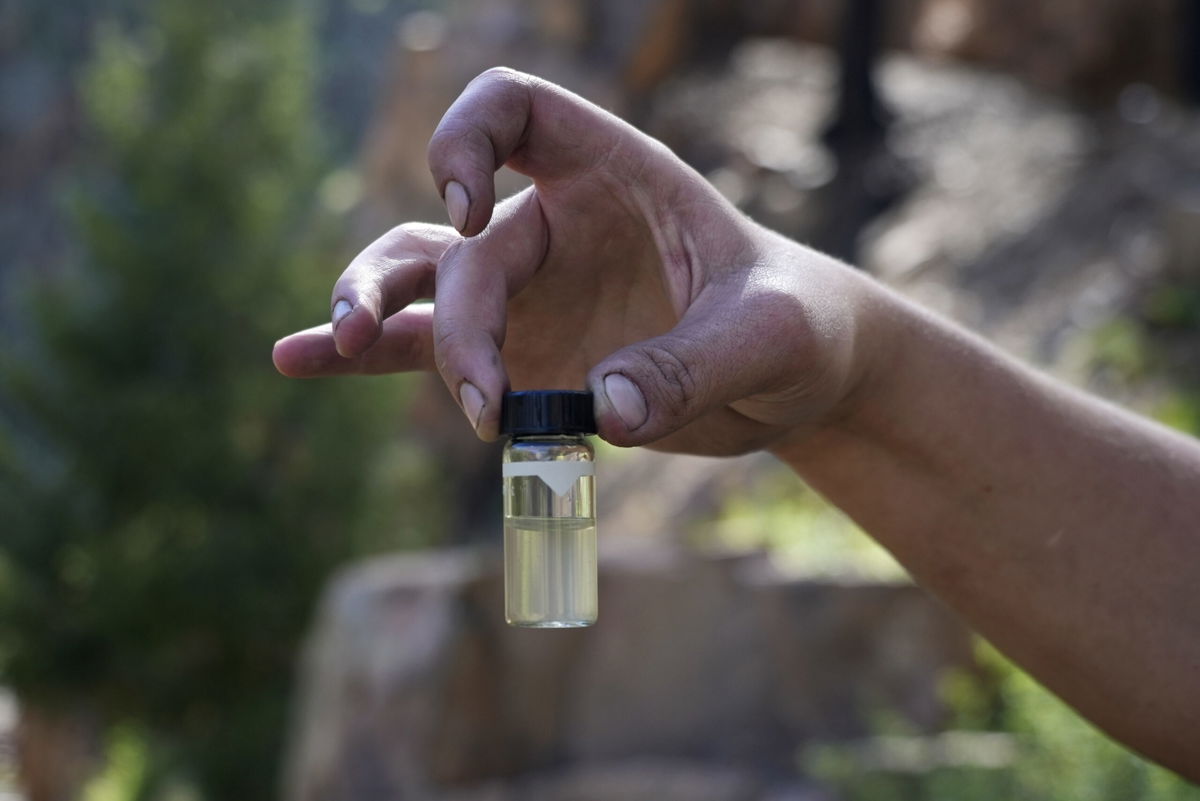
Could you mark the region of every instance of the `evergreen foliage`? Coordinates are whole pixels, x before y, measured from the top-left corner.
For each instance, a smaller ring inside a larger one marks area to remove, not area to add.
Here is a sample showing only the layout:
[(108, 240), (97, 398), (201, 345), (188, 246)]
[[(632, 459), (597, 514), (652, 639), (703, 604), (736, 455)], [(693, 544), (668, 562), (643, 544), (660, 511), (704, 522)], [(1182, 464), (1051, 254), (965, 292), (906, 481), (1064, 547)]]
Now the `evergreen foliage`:
[(275, 374), (268, 355), (277, 336), (327, 315), (321, 301), (341, 259), (314, 197), (324, 164), (312, 103), (315, 57), (309, 19), (294, 3), (227, 4), (164, 0), (127, 27), (102, 29), (80, 86), (90, 128), (83, 177), (71, 191), (70, 208), (78, 227), (79, 263), (41, 272), (27, 305), (27, 341), (0, 357), (0, 674), (27, 704), (95, 710), (106, 726), (131, 724), (146, 732), (161, 772), (189, 776), (208, 798), (266, 798), (272, 795), (298, 643), (329, 568), (355, 551), (364, 524), (389, 517), (372, 470), (395, 429), (396, 384), (360, 381), (292, 382)]

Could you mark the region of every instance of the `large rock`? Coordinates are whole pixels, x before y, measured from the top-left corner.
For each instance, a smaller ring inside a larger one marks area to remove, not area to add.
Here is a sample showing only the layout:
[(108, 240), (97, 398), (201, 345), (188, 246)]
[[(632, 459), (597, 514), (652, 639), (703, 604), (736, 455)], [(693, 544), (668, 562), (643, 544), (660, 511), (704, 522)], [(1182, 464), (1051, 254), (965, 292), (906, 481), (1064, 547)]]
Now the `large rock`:
[[(809, 740), (864, 735), (880, 710), (903, 714), (921, 731), (936, 728), (942, 712), (935, 692), (943, 668), (969, 661), (967, 633), (940, 607), (912, 585), (815, 583), (784, 579), (758, 555), (707, 560), (662, 548), (602, 558), (600, 623), (591, 629), (553, 632), (511, 629), (502, 622), (502, 585), (497, 553), (461, 549), (382, 558), (345, 572), (329, 589), (310, 646), (286, 794), (291, 801), (372, 801), (376, 799), (584, 799), (673, 798), (756, 799), (772, 792), (763, 778), (794, 778), (796, 748)], [(686, 788), (702, 785), (712, 790), (698, 796)]]

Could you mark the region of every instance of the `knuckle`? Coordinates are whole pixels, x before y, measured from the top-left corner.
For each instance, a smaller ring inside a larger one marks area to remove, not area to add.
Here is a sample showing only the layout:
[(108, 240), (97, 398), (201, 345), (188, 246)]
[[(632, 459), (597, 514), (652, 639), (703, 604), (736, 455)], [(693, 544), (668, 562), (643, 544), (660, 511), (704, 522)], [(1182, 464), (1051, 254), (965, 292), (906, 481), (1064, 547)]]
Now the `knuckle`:
[(406, 263), (420, 263), (432, 271), (438, 261), (449, 246), (459, 240), (458, 233), (448, 226), (416, 222), (408, 222), (391, 228), (380, 241), (379, 254), (374, 260), (384, 273), (389, 271), (399, 264)]
[(453, 327), (441, 325), (435, 325), (433, 345), (436, 367), (440, 373), (448, 378), (454, 378), (452, 366), (457, 363), (457, 354), (460, 349), (460, 335)]
[(460, 317), (438, 317), (435, 312), (435, 317), (433, 329), (433, 346), (435, 351), (439, 356), (439, 361), (446, 359), (453, 361), (461, 354), (466, 353), (480, 346), (483, 338), (482, 332), (478, 330), (469, 322)]
[(427, 147), (427, 161), (434, 170), (440, 168), (450, 170), (445, 177), (449, 180), (456, 168), (469, 169), (490, 175), (490, 171), (482, 168), (476, 162), (491, 162), (494, 157), (493, 143), (487, 132), (479, 121), (459, 118), (445, 120), (435, 132)]
[(393, 252), (411, 250), (422, 238), (424, 224), (407, 222), (391, 228), (384, 236), (387, 250)]
[(424, 237), (432, 226), (430, 224), (417, 222), (406, 222), (392, 228), (388, 234), (400, 242), (407, 242)]
[(435, 325), (432, 342), (434, 363), (441, 375), (449, 381), (456, 381), (470, 372), (479, 372), (470, 365), (479, 366), (482, 354), (495, 350), (494, 342), (486, 331), (460, 321)]
[(516, 70), (503, 65), (497, 65), (484, 70), (473, 81), (484, 82), (488, 82), (510, 80), (514, 76), (518, 74)]
[(472, 244), (469, 240), (460, 239), (450, 244), (443, 252), (435, 270), (438, 278), (444, 278), (452, 274), (462, 262), (466, 252)]
[(466, 177), (481, 179), (490, 177), (492, 171), (499, 167), (492, 136), (504, 127), (502, 123), (520, 110), (529, 106), (532, 93), (541, 84), (541, 80), (507, 67), (497, 66), (484, 71), (474, 78), (442, 119), (429, 142), (426, 151), (427, 163), (440, 184), (460, 173), (459, 179)]
[(502, 65), (498, 65), (489, 68), (480, 73), (472, 82), (482, 84), (496, 84), (504, 86), (527, 83), (531, 76), (509, 67)]
[(393, 228), (385, 235), (388, 245), (388, 250), (399, 258), (414, 256), (427, 256), (431, 248), (452, 241), (451, 235), (453, 229), (435, 224), (419, 222), (406, 222)]
[(669, 408), (680, 412), (689, 408), (695, 403), (697, 395), (697, 383), (694, 373), (685, 360), (679, 356), (669, 348), (661, 345), (650, 345), (644, 348), (643, 353), (658, 391)]
[(455, 154), (456, 143), (458, 136), (453, 130), (455, 126), (446, 120), (434, 132), (427, 146), (426, 152), (427, 162), (436, 176), (448, 166), (450, 160)]

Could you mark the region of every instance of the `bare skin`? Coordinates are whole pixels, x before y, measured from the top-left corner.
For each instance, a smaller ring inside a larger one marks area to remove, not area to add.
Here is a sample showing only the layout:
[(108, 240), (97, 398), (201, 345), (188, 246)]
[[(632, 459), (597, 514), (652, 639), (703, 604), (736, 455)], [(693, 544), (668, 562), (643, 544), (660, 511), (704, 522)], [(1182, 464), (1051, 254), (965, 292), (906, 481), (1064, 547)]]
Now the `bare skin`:
[[(445, 115), (429, 146), (430, 167), (455, 226), (405, 225), (391, 231), (356, 258), (333, 288), (333, 322), (277, 342), (274, 362), (293, 377), (437, 369), (481, 438), (496, 437), (500, 398), (507, 389), (588, 387), (595, 393), (600, 436), (613, 443), (689, 453), (732, 454), (768, 448), (891, 550), (916, 578), (1027, 670), (1113, 736), (1194, 781), (1200, 774), (1200, 444), (1053, 382), (839, 263), (750, 222), (662, 145), (561, 88), (509, 70), (491, 70), (473, 81)], [(534, 187), (496, 206), (491, 176), (503, 163), (533, 178)]]

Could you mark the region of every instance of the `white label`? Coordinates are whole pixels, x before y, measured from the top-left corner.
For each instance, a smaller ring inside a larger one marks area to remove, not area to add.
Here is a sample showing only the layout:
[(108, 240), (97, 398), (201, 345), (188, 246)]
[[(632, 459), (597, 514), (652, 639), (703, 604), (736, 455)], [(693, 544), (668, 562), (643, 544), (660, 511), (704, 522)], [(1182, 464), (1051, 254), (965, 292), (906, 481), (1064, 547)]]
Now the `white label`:
[(562, 496), (571, 490), (580, 477), (594, 475), (594, 462), (588, 461), (530, 461), (526, 462), (509, 462), (502, 465), (502, 477), (512, 477), (535, 476), (539, 478), (557, 495)]

